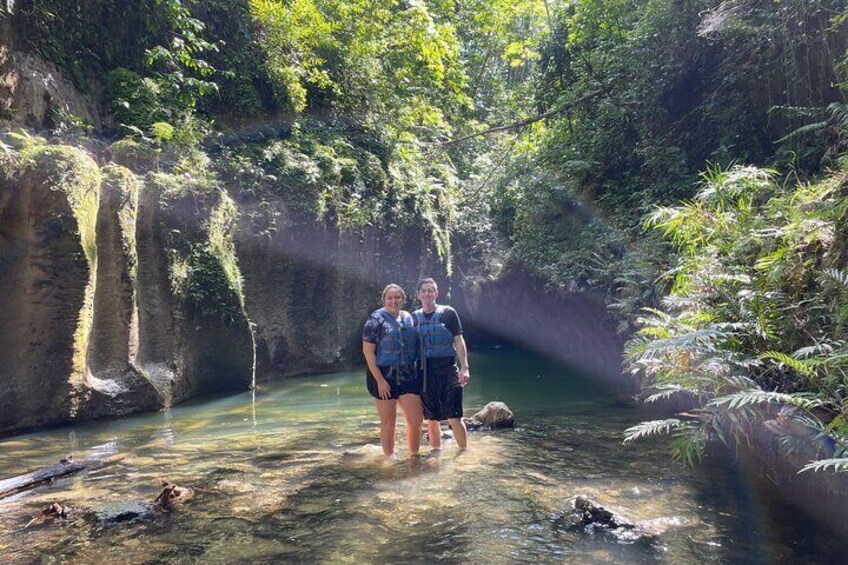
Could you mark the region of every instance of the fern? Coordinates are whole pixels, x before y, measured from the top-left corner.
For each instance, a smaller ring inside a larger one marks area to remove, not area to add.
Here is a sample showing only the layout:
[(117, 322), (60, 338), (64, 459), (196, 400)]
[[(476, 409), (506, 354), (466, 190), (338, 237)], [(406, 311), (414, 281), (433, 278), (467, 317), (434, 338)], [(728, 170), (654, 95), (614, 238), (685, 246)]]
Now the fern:
[(812, 378), (816, 376), (816, 372), (811, 366), (812, 362), (798, 359), (781, 352), (775, 351), (767, 351), (759, 356), (760, 359), (769, 359), (785, 365), (802, 375), (809, 378)]
[(821, 271), (821, 275), (823, 279), (828, 281), (835, 282), (847, 288), (848, 288), (848, 274), (844, 271), (837, 269), (825, 269)]
[(747, 390), (754, 389), (756, 385), (755, 381), (746, 376), (742, 375), (732, 375), (725, 377), (725, 381), (729, 386), (738, 390)]
[(798, 473), (802, 473), (808, 471), (818, 472), (819, 471), (826, 471), (830, 469), (835, 472), (844, 472), (848, 471), (848, 458), (833, 458), (829, 459), (825, 459), (814, 461), (812, 461), (804, 466)]
[(822, 121), (804, 125), (798, 128), (777, 140), (777, 143), (782, 143), (790, 140), (796, 137), (809, 133), (817, 132), (822, 130), (828, 125), (828, 121)]
[(848, 104), (837, 102), (833, 102), (827, 108), (831, 115), (831, 121), (839, 127), (843, 129), (848, 129)]
[(645, 403), (653, 403), (658, 401), (667, 399), (676, 394), (687, 392), (693, 392), (679, 385), (663, 385), (656, 388), (657, 392), (648, 396), (644, 400)]
[(815, 345), (802, 347), (795, 351), (792, 355), (795, 359), (805, 359), (820, 354), (829, 354), (833, 352), (835, 348), (833, 344), (828, 342), (823, 342)]
[[(701, 188), (694, 200), (673, 207), (657, 208), (644, 225), (657, 229), (678, 252), (669, 295), (662, 299), (660, 310), (644, 309), (639, 328), (624, 349), (627, 368), (642, 375), (646, 401), (655, 402), (681, 392), (691, 392), (704, 407), (697, 416), (678, 414), (677, 419), (646, 422), (625, 430), (625, 443), (645, 436), (671, 433), (675, 456), (691, 464), (697, 461), (703, 443), (711, 438), (739, 446), (749, 439), (767, 407), (795, 407), (799, 417), (834, 423), (824, 436), (823, 423), (813, 427), (820, 436), (783, 447), (810, 450), (816, 441), (838, 444), (836, 454), (825, 456), (839, 459), (843, 439), (848, 443), (848, 425), (834, 416), (848, 413), (848, 342), (837, 340), (845, 333), (848, 317), (848, 270), (842, 263), (841, 227), (848, 207), (841, 176), (791, 187), (777, 184), (774, 171), (734, 165), (725, 168), (711, 164), (703, 174)], [(786, 138), (839, 124), (848, 127), (848, 103), (829, 107), (829, 122), (803, 126)], [(823, 113), (821, 107), (808, 115), (810, 123)]]
[(708, 406), (735, 410), (759, 404), (767, 403), (772, 404), (782, 404), (796, 406), (807, 410), (821, 406), (822, 402), (810, 394), (799, 393), (791, 394), (766, 391), (756, 389), (739, 392), (723, 396), (708, 403)]
[(701, 462), (704, 454), (707, 440), (707, 436), (703, 428), (683, 428), (674, 434), (672, 442), (672, 459), (679, 461), (690, 467), (694, 467)]
[(625, 437), (622, 443), (626, 444), (638, 439), (654, 435), (667, 434), (673, 430), (685, 425), (681, 420), (672, 418), (673, 419), (657, 420), (642, 422), (625, 430)]

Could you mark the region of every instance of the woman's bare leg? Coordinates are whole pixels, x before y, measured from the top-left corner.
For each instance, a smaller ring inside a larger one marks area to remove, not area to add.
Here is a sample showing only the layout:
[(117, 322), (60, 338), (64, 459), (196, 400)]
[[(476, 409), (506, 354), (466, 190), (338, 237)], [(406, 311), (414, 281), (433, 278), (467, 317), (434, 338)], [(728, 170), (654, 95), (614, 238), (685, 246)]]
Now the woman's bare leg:
[(411, 455), (418, 455), (422, 433), (423, 413), (423, 409), (420, 395), (414, 394), (405, 394), (400, 396), (398, 402), (404, 415), (406, 423), (407, 443), (409, 451)]
[(393, 455), (394, 451), (395, 432), (396, 428), (397, 404), (397, 400), (387, 400), (375, 399), (375, 403), (380, 419), (380, 436), (382, 449), (385, 455)]

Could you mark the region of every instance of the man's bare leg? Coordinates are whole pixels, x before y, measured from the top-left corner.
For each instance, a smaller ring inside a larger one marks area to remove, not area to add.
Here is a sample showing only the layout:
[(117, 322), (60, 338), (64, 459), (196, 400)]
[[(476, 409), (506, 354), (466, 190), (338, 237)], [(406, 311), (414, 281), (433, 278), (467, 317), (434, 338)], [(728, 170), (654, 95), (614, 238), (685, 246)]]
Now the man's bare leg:
[(441, 447), (441, 426), (439, 420), (427, 420), (427, 429), (429, 445), (434, 450), (439, 450)]
[(467, 450), (467, 433), (465, 425), (462, 418), (452, 418), (448, 420), (458, 447), (462, 451)]

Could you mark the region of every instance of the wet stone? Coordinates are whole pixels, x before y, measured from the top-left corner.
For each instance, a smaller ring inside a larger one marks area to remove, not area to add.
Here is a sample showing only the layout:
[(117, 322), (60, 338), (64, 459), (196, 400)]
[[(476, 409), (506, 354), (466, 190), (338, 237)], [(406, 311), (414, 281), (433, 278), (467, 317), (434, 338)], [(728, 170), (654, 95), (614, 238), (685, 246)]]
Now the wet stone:
[(488, 430), (508, 428), (514, 428), (514, 415), (510, 408), (503, 402), (493, 401), (485, 405), (484, 408), (475, 414), (470, 418), (463, 418), (467, 428), (472, 431), (481, 430)]
[(137, 521), (151, 519), (155, 516), (153, 507), (150, 503), (139, 501), (118, 501), (116, 502), (105, 503), (92, 508), (92, 513), (103, 526), (113, 526), (132, 523)]
[(617, 542), (626, 544), (635, 543), (643, 543), (650, 544), (656, 541), (657, 537), (665, 532), (668, 528), (681, 525), (681, 520), (677, 518), (662, 518), (633, 523), (618, 513), (604, 508), (592, 500), (582, 496), (577, 496), (571, 500), (572, 509), (554, 517), (553, 521), (555, 528), (583, 532), (591, 535), (597, 533), (608, 535)]

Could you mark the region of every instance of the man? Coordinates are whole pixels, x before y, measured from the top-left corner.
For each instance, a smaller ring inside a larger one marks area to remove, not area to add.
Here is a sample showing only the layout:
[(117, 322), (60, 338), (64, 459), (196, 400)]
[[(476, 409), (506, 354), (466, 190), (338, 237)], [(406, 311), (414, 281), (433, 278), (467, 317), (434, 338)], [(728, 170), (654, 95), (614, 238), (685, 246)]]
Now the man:
[[(424, 391), (422, 396), (430, 446), (437, 451), (441, 446), (441, 421), (448, 420), (460, 451), (467, 449), (467, 433), (463, 422), (462, 393), (470, 378), (466, 345), (462, 333), (461, 322), (455, 310), (449, 306), (438, 305), (436, 301), (439, 295), (436, 282), (431, 278), (423, 278), (418, 282), (417, 295), (422, 307), (414, 312), (421, 338), (421, 366), (424, 373)], [(458, 358), (459, 368), (455, 365)]]

